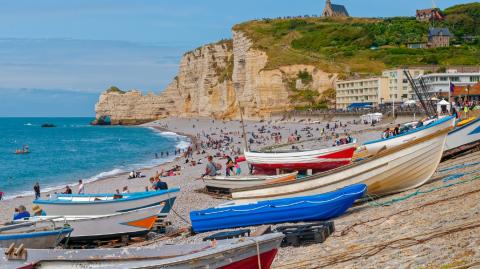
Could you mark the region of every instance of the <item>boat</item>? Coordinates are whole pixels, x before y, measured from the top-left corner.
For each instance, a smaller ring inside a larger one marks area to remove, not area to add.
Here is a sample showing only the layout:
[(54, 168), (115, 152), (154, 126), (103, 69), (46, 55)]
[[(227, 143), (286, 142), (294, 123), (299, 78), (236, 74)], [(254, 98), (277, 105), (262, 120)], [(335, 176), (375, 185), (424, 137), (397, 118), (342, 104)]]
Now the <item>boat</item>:
[(245, 151), (245, 157), (247, 162), (253, 166), (257, 172), (270, 173), (276, 173), (277, 170), (293, 171), (306, 170), (310, 169), (314, 172), (318, 172), (330, 170), (350, 163), (357, 144), (353, 143), (316, 150), (273, 152), (257, 152)]
[(7, 269), (21, 268), (26, 269), (40, 268), (45, 269), (61, 269), (82, 268), (86, 269), (101, 268), (106, 269), (129, 268), (165, 268), (174, 269), (207, 268), (232, 269), (257, 268), (269, 269), (276, 255), (284, 236), (282, 233), (271, 233), (256, 237), (251, 237), (221, 240), (188, 245), (171, 245), (134, 247), (110, 249), (105, 248), (99, 249), (77, 249), (67, 250), (61, 249), (47, 250), (25, 249), (25, 256), (23, 260), (0, 251), (0, 263), (2, 268)]
[(298, 172), (294, 172), (292, 173), (284, 174), (269, 176), (266, 175), (262, 176), (258, 175), (246, 176), (207, 176), (202, 178), (206, 186), (207, 190), (212, 191), (230, 192), (230, 189), (235, 188), (255, 186), (280, 182), (295, 180)]
[(463, 121), (458, 122), (456, 128), (448, 134), (444, 152), (443, 157), (444, 160), (452, 157), (457, 154), (470, 150), (476, 147), (480, 146), (480, 118), (470, 118)]
[(74, 229), (70, 235), (69, 242), (76, 241), (85, 241), (104, 240), (118, 238), (125, 236), (142, 236), (148, 233), (154, 225), (158, 217), (157, 214), (165, 206), (161, 205), (108, 215), (82, 216), (37, 216), (22, 220), (19, 222), (36, 222), (44, 220), (49, 220), (59, 226), (67, 224)]
[(43, 200), (39, 199), (32, 202), (42, 207), (48, 215), (57, 215), (55, 216), (72, 215), (78, 216), (87, 215), (105, 215), (130, 211), (153, 206), (158, 205), (163, 203), (164, 206), (159, 213), (160, 214), (169, 212), (179, 190), (179, 188), (174, 188), (166, 190), (120, 194), (59, 194), (55, 195), (49, 199)]
[(287, 198), (242, 204), (229, 203), (217, 207), (199, 211), (191, 211), (190, 216), (193, 231), (198, 233), (216, 230), (268, 224), (272, 224), (288, 222), (327, 220), (342, 215), (347, 209), (351, 207), (355, 200), (363, 196), (368, 188), (365, 184), (357, 184), (340, 189), (332, 192), (310, 196)]
[(329, 171), (298, 179), (294, 182), (286, 182), (246, 188), (233, 189), (231, 195), (239, 204), (258, 201), (300, 196), (308, 196), (332, 191), (352, 184), (365, 183), (368, 187), (368, 195), (385, 195), (400, 192), (420, 186), (427, 182), (436, 170), (442, 156), (447, 134), (454, 128), (454, 117), (445, 117), (434, 122), (425, 127), (424, 132), (417, 132), (413, 138), (409, 136), (407, 141), (396, 147), (389, 148), (380, 152), (375, 156)]
[(40, 126), (43, 128), (52, 128), (56, 127), (54, 124), (50, 123), (45, 123)]
[(0, 248), (7, 248), (12, 244), (17, 246), (22, 245), (26, 248), (38, 249), (53, 248), (72, 232), (73, 229), (68, 226), (55, 226), (55, 224), (48, 221), (36, 221), (38, 222), (20, 223), (10, 223), (4, 226), (0, 227)]
[(29, 146), (27, 145), (25, 145), (21, 148), (23, 149), (16, 149), (15, 154), (26, 154), (30, 153), (29, 148)]

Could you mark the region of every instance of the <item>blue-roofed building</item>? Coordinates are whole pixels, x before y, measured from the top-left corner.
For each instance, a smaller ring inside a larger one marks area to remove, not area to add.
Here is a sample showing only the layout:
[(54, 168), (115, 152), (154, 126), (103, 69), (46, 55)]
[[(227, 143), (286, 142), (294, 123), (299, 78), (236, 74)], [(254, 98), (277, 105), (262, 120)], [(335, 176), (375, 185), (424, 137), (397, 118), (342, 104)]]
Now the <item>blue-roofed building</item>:
[(448, 28), (433, 28), (433, 27), (429, 29), (429, 47), (433, 48), (444, 47), (449, 47), (450, 45), (450, 38), (453, 37)]
[(327, 0), (326, 3), (325, 7), (322, 14), (323, 17), (347, 17), (350, 15), (349, 14), (345, 6), (344, 5), (332, 4), (330, 0)]

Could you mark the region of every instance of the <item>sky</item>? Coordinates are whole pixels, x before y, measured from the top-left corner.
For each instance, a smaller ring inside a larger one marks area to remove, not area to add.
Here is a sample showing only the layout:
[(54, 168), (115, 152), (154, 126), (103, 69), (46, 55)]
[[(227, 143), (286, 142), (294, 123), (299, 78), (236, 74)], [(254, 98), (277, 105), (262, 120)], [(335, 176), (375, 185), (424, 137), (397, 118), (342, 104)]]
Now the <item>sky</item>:
[[(170, 83), (177, 71), (179, 62), (183, 53), (207, 43), (231, 37), (231, 27), (238, 23), (257, 18), (321, 14), (325, 0), (247, 0), (237, 1), (215, 0), (105, 0), (18, 0), (14, 1), (0, 0), (0, 101), (0, 116), (94, 116), (94, 105), (100, 92), (113, 85), (126, 89), (160, 92)], [(345, 4), (351, 16), (367, 17), (413, 16), (416, 9), (432, 7), (432, 0), (334, 0), (333, 3)], [(436, 5), (441, 8), (472, 1), (436, 0)]]

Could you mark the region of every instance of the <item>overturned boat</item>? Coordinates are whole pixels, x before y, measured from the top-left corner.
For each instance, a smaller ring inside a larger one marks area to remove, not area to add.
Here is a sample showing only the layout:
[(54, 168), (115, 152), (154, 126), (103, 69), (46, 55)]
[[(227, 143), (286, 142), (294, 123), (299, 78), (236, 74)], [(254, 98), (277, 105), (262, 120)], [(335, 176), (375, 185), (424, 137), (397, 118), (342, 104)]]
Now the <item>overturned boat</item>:
[(205, 184), (208, 191), (217, 191), (229, 193), (231, 189), (244, 187), (248, 187), (274, 183), (281, 182), (291, 181), (296, 179), (298, 172), (284, 174), (269, 176), (254, 175), (250, 176), (207, 176), (202, 178)]
[(267, 269), (271, 266), (284, 235), (280, 233), (274, 233), (256, 237), (252, 237), (222, 240), (191, 245), (172, 245), (135, 247), (115, 249), (86, 249), (64, 250), (60, 249), (50, 250), (44, 250), (26, 249), (22, 259), (12, 254), (0, 252), (0, 263), (4, 269), (22, 268), (29, 269), (40, 268), (44, 269), (81, 268), (109, 268), (113, 269), (122, 268), (171, 268), (175, 269), (202, 268), (239, 269), (248, 268), (260, 268)]
[(306, 170), (310, 169), (314, 172), (318, 172), (330, 170), (350, 163), (356, 148), (356, 143), (352, 143), (348, 144), (315, 150), (295, 151), (261, 152), (254, 152), (246, 151), (245, 154), (246, 161), (254, 167), (256, 172), (257, 171), (268, 173), (276, 173), (277, 170), (293, 171)]
[(80, 216), (83, 215), (105, 215), (135, 210), (154, 206), (162, 204), (163, 208), (157, 213), (164, 214), (169, 212), (179, 190), (179, 188), (173, 188), (171, 189), (158, 191), (130, 193), (121, 195), (115, 194), (79, 194), (75, 195), (63, 194), (57, 194), (54, 198), (43, 200), (36, 200), (32, 203), (40, 205), (49, 215), (63, 216), (68, 215)]
[(343, 188), (339, 190), (328, 193), (310, 196), (278, 199), (238, 205), (234, 204), (233, 205), (227, 204), (217, 207), (199, 211), (191, 211), (190, 216), (192, 224), (192, 228), (194, 232), (203, 232), (223, 229), (289, 222), (327, 220), (342, 215), (347, 209), (351, 207), (355, 200), (363, 196), (367, 189), (366, 184), (358, 184)]
[(374, 156), (333, 170), (296, 180), (295, 182), (286, 182), (232, 190), (232, 198), (241, 203), (299, 196), (308, 196), (332, 191), (352, 184), (363, 183), (368, 186), (368, 193), (374, 195), (382, 195), (395, 193), (417, 187), (427, 182), (435, 171), (442, 157), (447, 134), (454, 128), (454, 117), (445, 117), (426, 126), (413, 135), (397, 136), (397, 138), (406, 139), (396, 147), (390, 147), (381, 151)]

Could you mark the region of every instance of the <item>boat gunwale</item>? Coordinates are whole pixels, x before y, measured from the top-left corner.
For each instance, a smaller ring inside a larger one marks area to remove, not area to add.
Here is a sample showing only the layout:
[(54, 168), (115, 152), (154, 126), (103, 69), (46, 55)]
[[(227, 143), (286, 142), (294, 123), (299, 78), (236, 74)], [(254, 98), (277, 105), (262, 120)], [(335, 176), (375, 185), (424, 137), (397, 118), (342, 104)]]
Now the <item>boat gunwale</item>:
[(25, 239), (32, 238), (42, 237), (54, 235), (61, 235), (71, 233), (73, 230), (73, 228), (59, 227), (53, 230), (45, 231), (32, 232), (26, 233), (6, 234), (0, 234), (0, 241), (7, 240)]
[[(84, 201), (75, 201), (59, 199), (57, 198), (49, 200), (36, 200), (32, 202), (35, 204), (43, 204), (43, 205), (47, 204), (68, 205), (78, 205), (99, 204), (128, 202), (142, 199), (155, 197), (160, 196), (166, 194), (171, 194), (179, 192), (181, 188), (173, 188), (168, 190), (145, 192), (139, 193), (135, 195), (130, 195), (125, 198), (114, 199), (108, 200)], [(71, 198), (80, 197), (99, 197), (108, 196), (105, 194), (101, 195), (87, 194), (81, 195), (83, 194), (73, 194), (68, 196), (62, 195), (62, 197), (73, 197)], [(107, 197), (113, 196), (115, 194), (112, 194)]]
[(464, 129), (465, 128), (469, 127), (475, 123), (479, 122), (480, 121), (480, 117), (476, 119), (471, 121), (466, 124), (459, 127), (453, 130), (449, 133), (449, 135), (455, 133)]
[(299, 153), (319, 152), (316, 154), (322, 154), (329, 153), (329, 154), (344, 150), (346, 150), (350, 148), (354, 148), (358, 147), (356, 142), (352, 142), (347, 144), (336, 146), (327, 147), (319, 149), (308, 149), (304, 150), (286, 151), (280, 151), (276, 152), (270, 151), (265, 152), (261, 151), (245, 151), (244, 154), (245, 158), (247, 158), (246, 154), (261, 154), (263, 155), (258, 155), (254, 157), (264, 157), (263, 154), (265, 154), (265, 155), (269, 154), (274, 155), (284, 154), (285, 155), (295, 153)]

